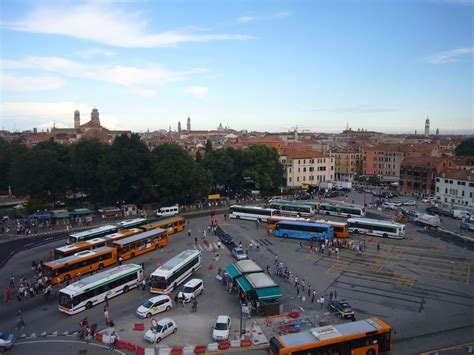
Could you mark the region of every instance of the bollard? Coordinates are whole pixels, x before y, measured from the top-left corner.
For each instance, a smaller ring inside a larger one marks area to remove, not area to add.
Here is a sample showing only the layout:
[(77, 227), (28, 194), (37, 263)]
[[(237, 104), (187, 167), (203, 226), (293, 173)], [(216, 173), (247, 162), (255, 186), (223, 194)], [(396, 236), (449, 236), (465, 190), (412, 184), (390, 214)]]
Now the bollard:
[(181, 347), (173, 347), (170, 354), (173, 355), (182, 355), (183, 353), (183, 351)]
[(226, 350), (230, 348), (230, 344), (229, 341), (223, 341), (219, 343), (218, 348), (220, 350)]
[(205, 345), (197, 345), (194, 349), (194, 353), (197, 354), (202, 354), (206, 352), (207, 350), (207, 346)]

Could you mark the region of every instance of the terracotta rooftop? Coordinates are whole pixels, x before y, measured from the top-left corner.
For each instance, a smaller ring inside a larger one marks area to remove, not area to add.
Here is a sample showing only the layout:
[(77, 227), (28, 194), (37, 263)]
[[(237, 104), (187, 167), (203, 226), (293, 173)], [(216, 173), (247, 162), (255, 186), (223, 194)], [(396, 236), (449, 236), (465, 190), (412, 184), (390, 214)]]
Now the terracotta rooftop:
[(472, 170), (452, 169), (446, 169), (441, 172), (440, 176), (446, 178), (458, 180), (474, 181), (474, 169)]
[(439, 167), (448, 162), (445, 158), (431, 157), (414, 157), (410, 156), (403, 159), (401, 166), (422, 167)]
[(283, 148), (281, 155), (289, 157), (293, 159), (303, 159), (322, 158), (329, 157), (329, 155), (321, 153), (322, 152), (315, 151), (305, 150), (307, 151), (299, 150), (293, 150), (285, 151)]

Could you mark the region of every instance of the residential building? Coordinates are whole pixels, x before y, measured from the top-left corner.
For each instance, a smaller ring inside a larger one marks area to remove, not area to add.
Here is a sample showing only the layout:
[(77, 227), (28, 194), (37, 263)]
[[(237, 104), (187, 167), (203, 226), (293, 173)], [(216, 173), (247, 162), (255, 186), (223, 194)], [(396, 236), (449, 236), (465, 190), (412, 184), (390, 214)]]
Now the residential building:
[(460, 205), (470, 207), (474, 207), (474, 170), (452, 169), (449, 168), (442, 171), (436, 179), (436, 190), (435, 194), (436, 198), (442, 202), (454, 205)]
[(362, 152), (358, 149), (353, 149), (345, 148), (334, 150), (331, 154), (335, 161), (335, 180), (342, 181), (351, 181), (356, 180), (357, 176), (362, 175), (363, 167), (362, 168), (363, 157)]
[(321, 181), (333, 181), (335, 172), (334, 158), (328, 154), (312, 151), (299, 151), (289, 150), (291, 151), (281, 153), (280, 160), (284, 167), (284, 174), (287, 187), (294, 188), (298, 188), (307, 185), (317, 186)]
[(404, 193), (416, 194), (421, 196), (426, 195), (434, 195), (435, 189), (436, 176), (443, 170), (448, 167), (448, 161), (446, 158), (430, 157), (406, 157), (401, 164), (400, 173), (399, 190)]

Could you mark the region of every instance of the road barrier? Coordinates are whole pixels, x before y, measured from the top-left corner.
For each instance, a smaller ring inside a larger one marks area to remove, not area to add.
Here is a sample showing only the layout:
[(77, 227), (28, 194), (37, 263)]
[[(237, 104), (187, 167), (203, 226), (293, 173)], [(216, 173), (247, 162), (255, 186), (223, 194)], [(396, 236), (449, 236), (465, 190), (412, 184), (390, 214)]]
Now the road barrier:
[(138, 331), (143, 331), (144, 329), (144, 323), (135, 323), (133, 329), (133, 330)]

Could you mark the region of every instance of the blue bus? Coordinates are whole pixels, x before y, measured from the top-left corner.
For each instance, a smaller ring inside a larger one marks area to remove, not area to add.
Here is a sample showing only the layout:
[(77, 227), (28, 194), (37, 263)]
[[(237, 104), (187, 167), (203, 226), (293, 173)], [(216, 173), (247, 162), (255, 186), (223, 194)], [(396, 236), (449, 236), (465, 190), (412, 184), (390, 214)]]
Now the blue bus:
[(327, 239), (331, 239), (333, 236), (333, 228), (330, 224), (316, 223), (297, 222), (289, 221), (281, 221), (276, 223), (275, 229), (273, 235), (276, 237), (309, 240), (319, 241), (324, 238)]

